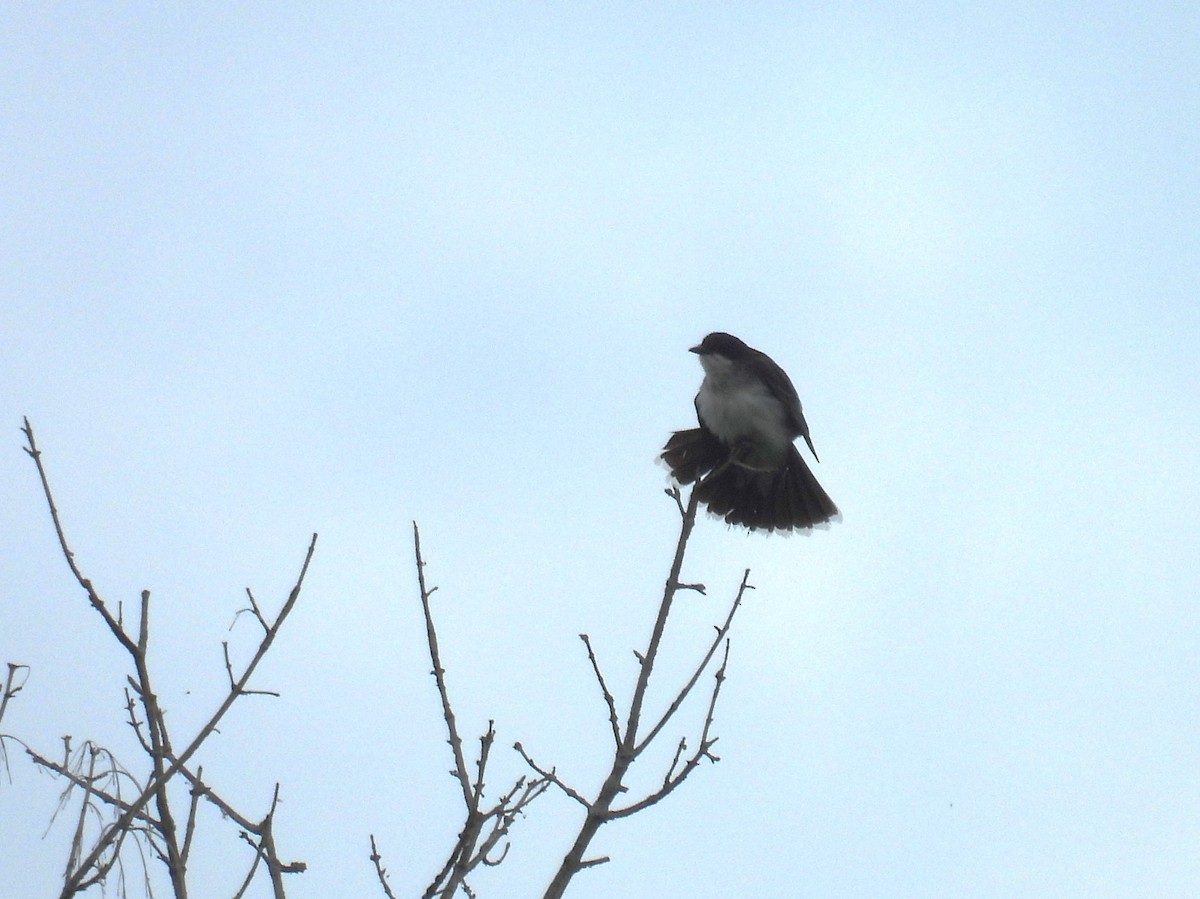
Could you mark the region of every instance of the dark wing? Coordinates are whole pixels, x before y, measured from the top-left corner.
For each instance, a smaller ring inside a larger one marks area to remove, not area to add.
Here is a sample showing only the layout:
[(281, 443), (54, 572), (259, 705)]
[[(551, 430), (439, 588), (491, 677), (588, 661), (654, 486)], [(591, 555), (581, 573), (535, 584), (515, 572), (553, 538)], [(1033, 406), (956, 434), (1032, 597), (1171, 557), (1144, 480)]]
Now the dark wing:
[(788, 424), (794, 436), (802, 436), (815, 457), (819, 461), (809, 433), (809, 429), (803, 414), (801, 403), (796, 390), (785, 371), (768, 356), (760, 351), (751, 350), (753, 360), (756, 372), (770, 390), (783, 404), (788, 418)]

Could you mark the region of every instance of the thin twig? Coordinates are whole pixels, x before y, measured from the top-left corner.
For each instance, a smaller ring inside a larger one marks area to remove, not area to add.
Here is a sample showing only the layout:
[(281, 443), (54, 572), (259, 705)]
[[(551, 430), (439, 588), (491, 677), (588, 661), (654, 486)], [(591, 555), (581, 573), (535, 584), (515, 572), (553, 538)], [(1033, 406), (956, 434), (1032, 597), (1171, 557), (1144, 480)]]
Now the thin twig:
[[(0, 721), (2, 721), (10, 700), (18, 694), (23, 688), (28, 679), (30, 668), (26, 665), (9, 662), (2, 695), (0, 695)], [(21, 670), (25, 671), (25, 677), (19, 685), (15, 683), (16, 673)]]
[(609, 814), (616, 797), (626, 790), (624, 780), (627, 772), (641, 750), (637, 739), (643, 706), (647, 695), (649, 683), (675, 594), (682, 588), (680, 576), (688, 540), (695, 523), (699, 499), (697, 489), (692, 487), (686, 508), (682, 506), (677, 489), (675, 493), (668, 492), (681, 509), (681, 524), (674, 557), (664, 585), (662, 598), (650, 640), (645, 652), (638, 655), (640, 663), (637, 682), (632, 697), (621, 741), (614, 754), (612, 765), (594, 801), (584, 801), (587, 812), (584, 822), (545, 894), (545, 899), (561, 899), (571, 878), (585, 866), (584, 853), (601, 826), (609, 820)]
[[(127, 811), (130, 807), (130, 803), (121, 799), (119, 795), (104, 790), (86, 777), (71, 770), (67, 765), (49, 760), (31, 748), (23, 745), (27, 755), (33, 763), (69, 781), (73, 787), (77, 787), (119, 811)], [(159, 822), (143, 810), (135, 819), (155, 829), (159, 828)], [(114, 768), (110, 773), (114, 778), (126, 778), (137, 785), (131, 774), (122, 770)]]
[[(28, 680), (30, 668), (26, 665), (9, 662), (7, 666), (7, 671), (2, 694), (0, 694), (0, 722), (2, 722), (10, 700), (20, 692)], [(9, 767), (7, 751), (5, 739), (17, 739), (7, 734), (0, 733), (0, 760), (3, 764), (5, 773), (11, 782), (11, 771)], [(16, 679), (17, 672), (22, 670), (26, 674), (18, 685)], [(16, 741), (22, 745), (21, 741)]]
[(489, 719), (487, 732), (480, 738), (481, 747), (480, 754), (477, 764), (477, 777), (472, 789), (472, 808), (478, 810), (484, 791), (484, 778), (486, 766), (495, 737), (494, 720)]
[(397, 899), (388, 882), (386, 869), (382, 863), (382, 858), (376, 845), (375, 836), (370, 834), (371, 852), (370, 859), (373, 864), (381, 886), (387, 899)]
[[(544, 899), (561, 899), (573, 875), (586, 867), (604, 862), (608, 858), (584, 859), (587, 847), (601, 826), (611, 820), (631, 814), (659, 801), (680, 785), (703, 758), (718, 760), (710, 751), (716, 740), (709, 737), (721, 684), (724, 680), (729, 648), (727, 634), (749, 584), (747, 570), (724, 623), (717, 629), (712, 643), (686, 683), (674, 696), (665, 713), (638, 739), (649, 683), (674, 597), (681, 590), (691, 590), (705, 594), (704, 584), (684, 583), (679, 578), (688, 540), (695, 522), (699, 498), (696, 484), (692, 489), (685, 508), (678, 486), (667, 490), (681, 514), (680, 534), (650, 641), (645, 652), (635, 652), (639, 665), (638, 679), (632, 696), (623, 731), (614, 720), (613, 731), (618, 740), (611, 768), (594, 801), (589, 801), (565, 788), (554, 773), (540, 768), (522, 751), (530, 767), (585, 805), (587, 815), (573, 844), (544, 895)], [(716, 673), (716, 681), (697, 750), (678, 768), (688, 745), (681, 739), (659, 789), (631, 805), (618, 809), (613, 807), (616, 798), (626, 790), (624, 782), (628, 769), (662, 731), (688, 697), (702, 673), (707, 669), (717, 649), (725, 641), (724, 660)], [(589, 654), (607, 702), (610, 697), (589, 644)], [(726, 460), (719, 472), (731, 463)]]
[(79, 780), (84, 793), (72, 840), (66, 868), (64, 872), (64, 879), (69, 880), (82, 852), (82, 843), (86, 821), (86, 814), (90, 804), (89, 798), (95, 777), (94, 775), (98, 752), (93, 748), (90, 752), (88, 774)]
[(542, 778), (558, 787), (563, 793), (590, 810), (592, 805), (587, 799), (560, 779), (553, 768), (548, 771), (539, 766), (528, 754), (520, 742), (515, 742), (514, 748), (531, 768)]
[(229, 652), (229, 645), (227, 641), (222, 641), (223, 658), (224, 664), (231, 690), (236, 690), (240, 696), (256, 695), (269, 696), (277, 698), (281, 695), (276, 691), (256, 689), (249, 689), (242, 686), (238, 686), (238, 680), (234, 674), (231, 658)]
[(491, 853), (495, 846), (508, 832), (518, 815), (523, 815), (526, 807), (549, 787), (549, 781), (544, 778), (538, 778), (528, 781), (522, 776), (516, 782), (511, 790), (500, 798), (495, 806), (487, 812), (486, 818), (493, 821), (492, 829), (488, 836), (482, 841), (476, 857), (484, 864), (490, 866), (499, 865), (506, 857), (510, 844), (506, 843), (499, 857), (492, 858)]
[(678, 710), (685, 700), (708, 665), (716, 651), (728, 634), (734, 617), (741, 605), (746, 591), (754, 589), (748, 582), (750, 571), (746, 569), (736, 595), (724, 622), (716, 631), (714, 638), (703, 658), (694, 670), (692, 675), (676, 696), (664, 714), (637, 746), (635, 752), (639, 755), (657, 735)]
[(271, 646), (298, 599), (316, 548), (317, 534), (313, 533), (298, 577), (278, 615), (261, 641), (257, 650), (240, 677), (232, 685), (223, 701), (187, 747), (158, 775), (152, 778), (139, 796), (112, 826), (98, 839), (96, 844), (64, 886), (59, 899), (67, 899), (95, 880), (85, 880), (87, 871), (96, 865), (102, 854), (117, 841), (155, 791), (179, 771), (212, 733), (237, 698), (246, 692), (246, 685)]
[(234, 895), (233, 899), (242, 899), (254, 878), (259, 864), (262, 860), (262, 856), (257, 847), (248, 837), (244, 832), (241, 836), (248, 841), (256, 850), (252, 864), (243, 881), (240, 887)]
[(248, 586), (245, 590), (251, 606), (251, 610), (258, 622), (265, 632), (269, 630), (269, 626), (264, 615), (259, 607), (257, 602), (250, 588)]
[(152, 687), (147, 656), (149, 637), (149, 624), (150, 590), (142, 590), (141, 596), (138, 637), (133, 659), (137, 675), (134, 685), (142, 704), (146, 719), (146, 727), (150, 740), (150, 756), (153, 769), (153, 778), (158, 783), (154, 797), (161, 825), (159, 832), (165, 842), (166, 850), (165, 860), (173, 889), (178, 899), (186, 899), (185, 869), (173, 814), (171, 810), (166, 780), (162, 776), (167, 758), (171, 753), (171, 746), (165, 719)]
[[(423, 894), (424, 899), (455, 896), (460, 889), (470, 897), (475, 895), (466, 878), (479, 864), (498, 865), (507, 854), (507, 844), (496, 857), (492, 854), (496, 846), (528, 804), (546, 789), (549, 782), (543, 779), (527, 782), (523, 776), (491, 807), (484, 810), (485, 776), (496, 734), (493, 720), (489, 720), (487, 730), (480, 738), (480, 750), (473, 779), (469, 771), (456, 718), (451, 703), (431, 608), (430, 597), (438, 589), (427, 585), (418, 525), (413, 521), (414, 555), (432, 670), (441, 703), (455, 766), (449, 771), (458, 781), (465, 805), (465, 820), (457, 839), (445, 863)], [(382, 863), (373, 841), (372, 848), (377, 874), (390, 896), (382, 874)], [(486, 837), (483, 832), (490, 822)]]
[(179, 768), (179, 772), (191, 785), (192, 794), (195, 799), (203, 798), (217, 808), (223, 816), (227, 817), (243, 829), (248, 831), (257, 836), (261, 836), (259, 824), (240, 813), (221, 797), (207, 784), (202, 780), (202, 767), (193, 773), (186, 764)]
[(464, 755), (455, 717), (450, 701), (439, 649), (429, 601), (437, 587), (427, 588), (424, 571), (425, 563), (421, 554), (419, 528), (413, 521), (414, 549), (420, 595), (426, 626), (428, 643), (435, 680), (441, 701), (455, 763), (453, 774), (458, 778), (462, 790), (464, 801), (468, 808), (472, 808), (473, 798), (472, 785)]
[[(202, 791), (194, 786), (190, 793), (189, 808), (185, 828), (184, 843), (182, 849), (182, 858), (185, 868), (190, 855), (190, 851), (196, 827), (196, 818)], [(195, 780), (202, 783), (203, 765), (196, 770)], [(180, 770), (185, 771), (186, 767)]]
[(106, 605), (77, 565), (73, 551), (69, 547), (41, 457), (42, 455), (36, 444), (33, 429), (26, 416), (22, 430), (26, 437), (28, 445), (24, 449), (30, 457), (34, 460), (61, 550), (74, 577), (87, 594), (90, 603), (96, 609), (119, 642), (133, 655), (136, 651), (136, 645), (125, 631), (122, 625), (109, 611)]
[(276, 783), (270, 809), (260, 825), (259, 831), (261, 835), (260, 844), (267, 867), (268, 874), (271, 880), (274, 899), (285, 899), (282, 875), (284, 871), (284, 866), (279, 860), (274, 841), (273, 830), (274, 815), (279, 799), (279, 784)]
[(606, 683), (600, 668), (588, 634), (581, 632), (580, 637), (587, 649), (588, 655), (608, 709), (615, 745), (619, 748), (621, 741), (619, 718), (614, 698)]
[[(76, 776), (70, 769), (70, 748), (67, 740), (64, 763), (58, 767), (27, 749), (36, 761), (59, 773), (84, 790), (84, 800), (60, 897), (69, 897), (104, 879), (115, 863), (123, 874), (120, 847), (127, 833), (143, 834), (167, 864), (176, 899), (186, 899), (185, 868), (193, 828), (197, 796), (193, 794), (183, 848), (179, 844), (167, 790), (168, 782), (213, 732), (234, 701), (241, 695), (268, 692), (247, 689), (248, 681), (295, 604), (314, 553), (317, 536), (313, 535), (296, 583), (274, 623), (269, 626), (252, 594), (251, 608), (265, 630), (257, 651), (241, 676), (236, 678), (225, 646), (226, 669), (230, 680), (230, 689), (221, 705), (182, 753), (174, 754), (164, 714), (153, 691), (148, 662), (150, 592), (142, 591), (136, 640), (125, 628), (122, 604), (118, 604), (115, 618), (79, 566), (67, 539), (32, 426), (26, 417), (22, 430), (27, 440), (26, 452), (34, 461), (61, 551), (71, 572), (102, 619), (132, 659), (136, 673), (127, 680), (126, 702), (130, 725), (152, 763), (152, 774), (133, 802), (125, 802), (120, 795), (120, 770), (113, 759), (113, 774), (117, 779), (115, 796), (107, 793), (97, 785), (94, 770), (98, 750), (92, 750), (92, 765), (87, 776)], [(84, 818), (95, 800), (106, 802), (119, 811), (119, 819), (101, 830), (94, 846), (81, 861)], [(145, 809), (152, 797), (156, 802), (158, 817), (153, 820)], [(144, 719), (138, 719), (134, 695), (144, 711)], [(0, 704), (0, 715), (10, 695), (8, 688)]]
[(711, 695), (697, 750), (685, 763), (683, 769), (677, 774), (673, 774), (682, 752), (686, 747), (686, 741), (681, 740), (674, 759), (661, 788), (643, 799), (624, 808), (612, 810), (611, 817), (615, 819), (632, 815), (660, 801), (677, 788), (700, 763), (705, 757), (714, 763), (720, 759), (710, 751), (718, 740), (709, 736), (715, 716), (715, 709), (722, 684), (726, 678), (726, 673), (729, 651), (729, 641), (726, 640), (723, 660), (714, 676), (714, 688)]

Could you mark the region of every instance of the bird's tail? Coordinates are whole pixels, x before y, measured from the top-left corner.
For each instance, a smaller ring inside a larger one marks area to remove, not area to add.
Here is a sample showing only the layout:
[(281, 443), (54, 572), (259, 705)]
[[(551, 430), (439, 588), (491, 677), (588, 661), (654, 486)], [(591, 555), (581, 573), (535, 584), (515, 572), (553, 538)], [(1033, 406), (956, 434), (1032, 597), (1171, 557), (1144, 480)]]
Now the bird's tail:
[(715, 470), (698, 484), (699, 498), (712, 513), (723, 517), (726, 523), (745, 526), (751, 530), (782, 531), (811, 528), (840, 516), (838, 508), (821, 486), (797, 450), (791, 446), (785, 465), (773, 471), (755, 471), (734, 463)]
[(708, 431), (702, 428), (694, 428), (674, 432), (666, 444), (660, 457), (670, 468), (672, 476), (681, 484), (689, 484), (725, 463), (729, 454), (729, 448)]
[(699, 498), (713, 514), (723, 517), (726, 523), (745, 526), (751, 530), (782, 531), (811, 528), (837, 518), (841, 514), (795, 447), (791, 447), (784, 465), (772, 471), (753, 470), (730, 460), (730, 448), (702, 427), (673, 432), (660, 456), (681, 485), (700, 481), (696, 488)]

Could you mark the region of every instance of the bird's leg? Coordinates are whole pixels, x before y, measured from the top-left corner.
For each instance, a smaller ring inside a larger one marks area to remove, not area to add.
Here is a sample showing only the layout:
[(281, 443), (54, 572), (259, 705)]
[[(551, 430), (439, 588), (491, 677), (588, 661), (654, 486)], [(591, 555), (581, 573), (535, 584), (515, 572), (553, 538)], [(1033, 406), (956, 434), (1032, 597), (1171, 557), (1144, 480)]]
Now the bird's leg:
[(739, 446), (733, 446), (730, 450), (724, 461), (718, 466), (710, 471), (699, 481), (697, 486), (704, 484), (717, 478), (724, 472), (732, 466), (738, 465), (737, 457), (739, 453)]
[(765, 467), (761, 464), (754, 464), (749, 461), (755, 454), (758, 448), (750, 438), (742, 438), (732, 447), (730, 452), (729, 463), (739, 468), (754, 472), (765, 472), (774, 471), (773, 467)]
[(749, 456), (753, 450), (753, 445), (751, 441), (743, 437), (730, 446), (729, 454), (727, 464), (740, 467), (746, 467), (745, 458)]

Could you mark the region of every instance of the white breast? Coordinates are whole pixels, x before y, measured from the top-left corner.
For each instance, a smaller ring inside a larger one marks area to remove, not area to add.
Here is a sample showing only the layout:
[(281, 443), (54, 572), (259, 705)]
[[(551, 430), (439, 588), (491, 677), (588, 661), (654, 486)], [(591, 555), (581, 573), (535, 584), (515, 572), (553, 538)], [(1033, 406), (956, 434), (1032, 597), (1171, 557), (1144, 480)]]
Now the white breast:
[(775, 457), (782, 453), (792, 441), (785, 423), (786, 417), (783, 405), (758, 378), (744, 375), (741, 369), (722, 356), (707, 354), (700, 358), (706, 374), (696, 399), (697, 410), (705, 426), (724, 442), (730, 444), (747, 441), (758, 446), (766, 457)]

